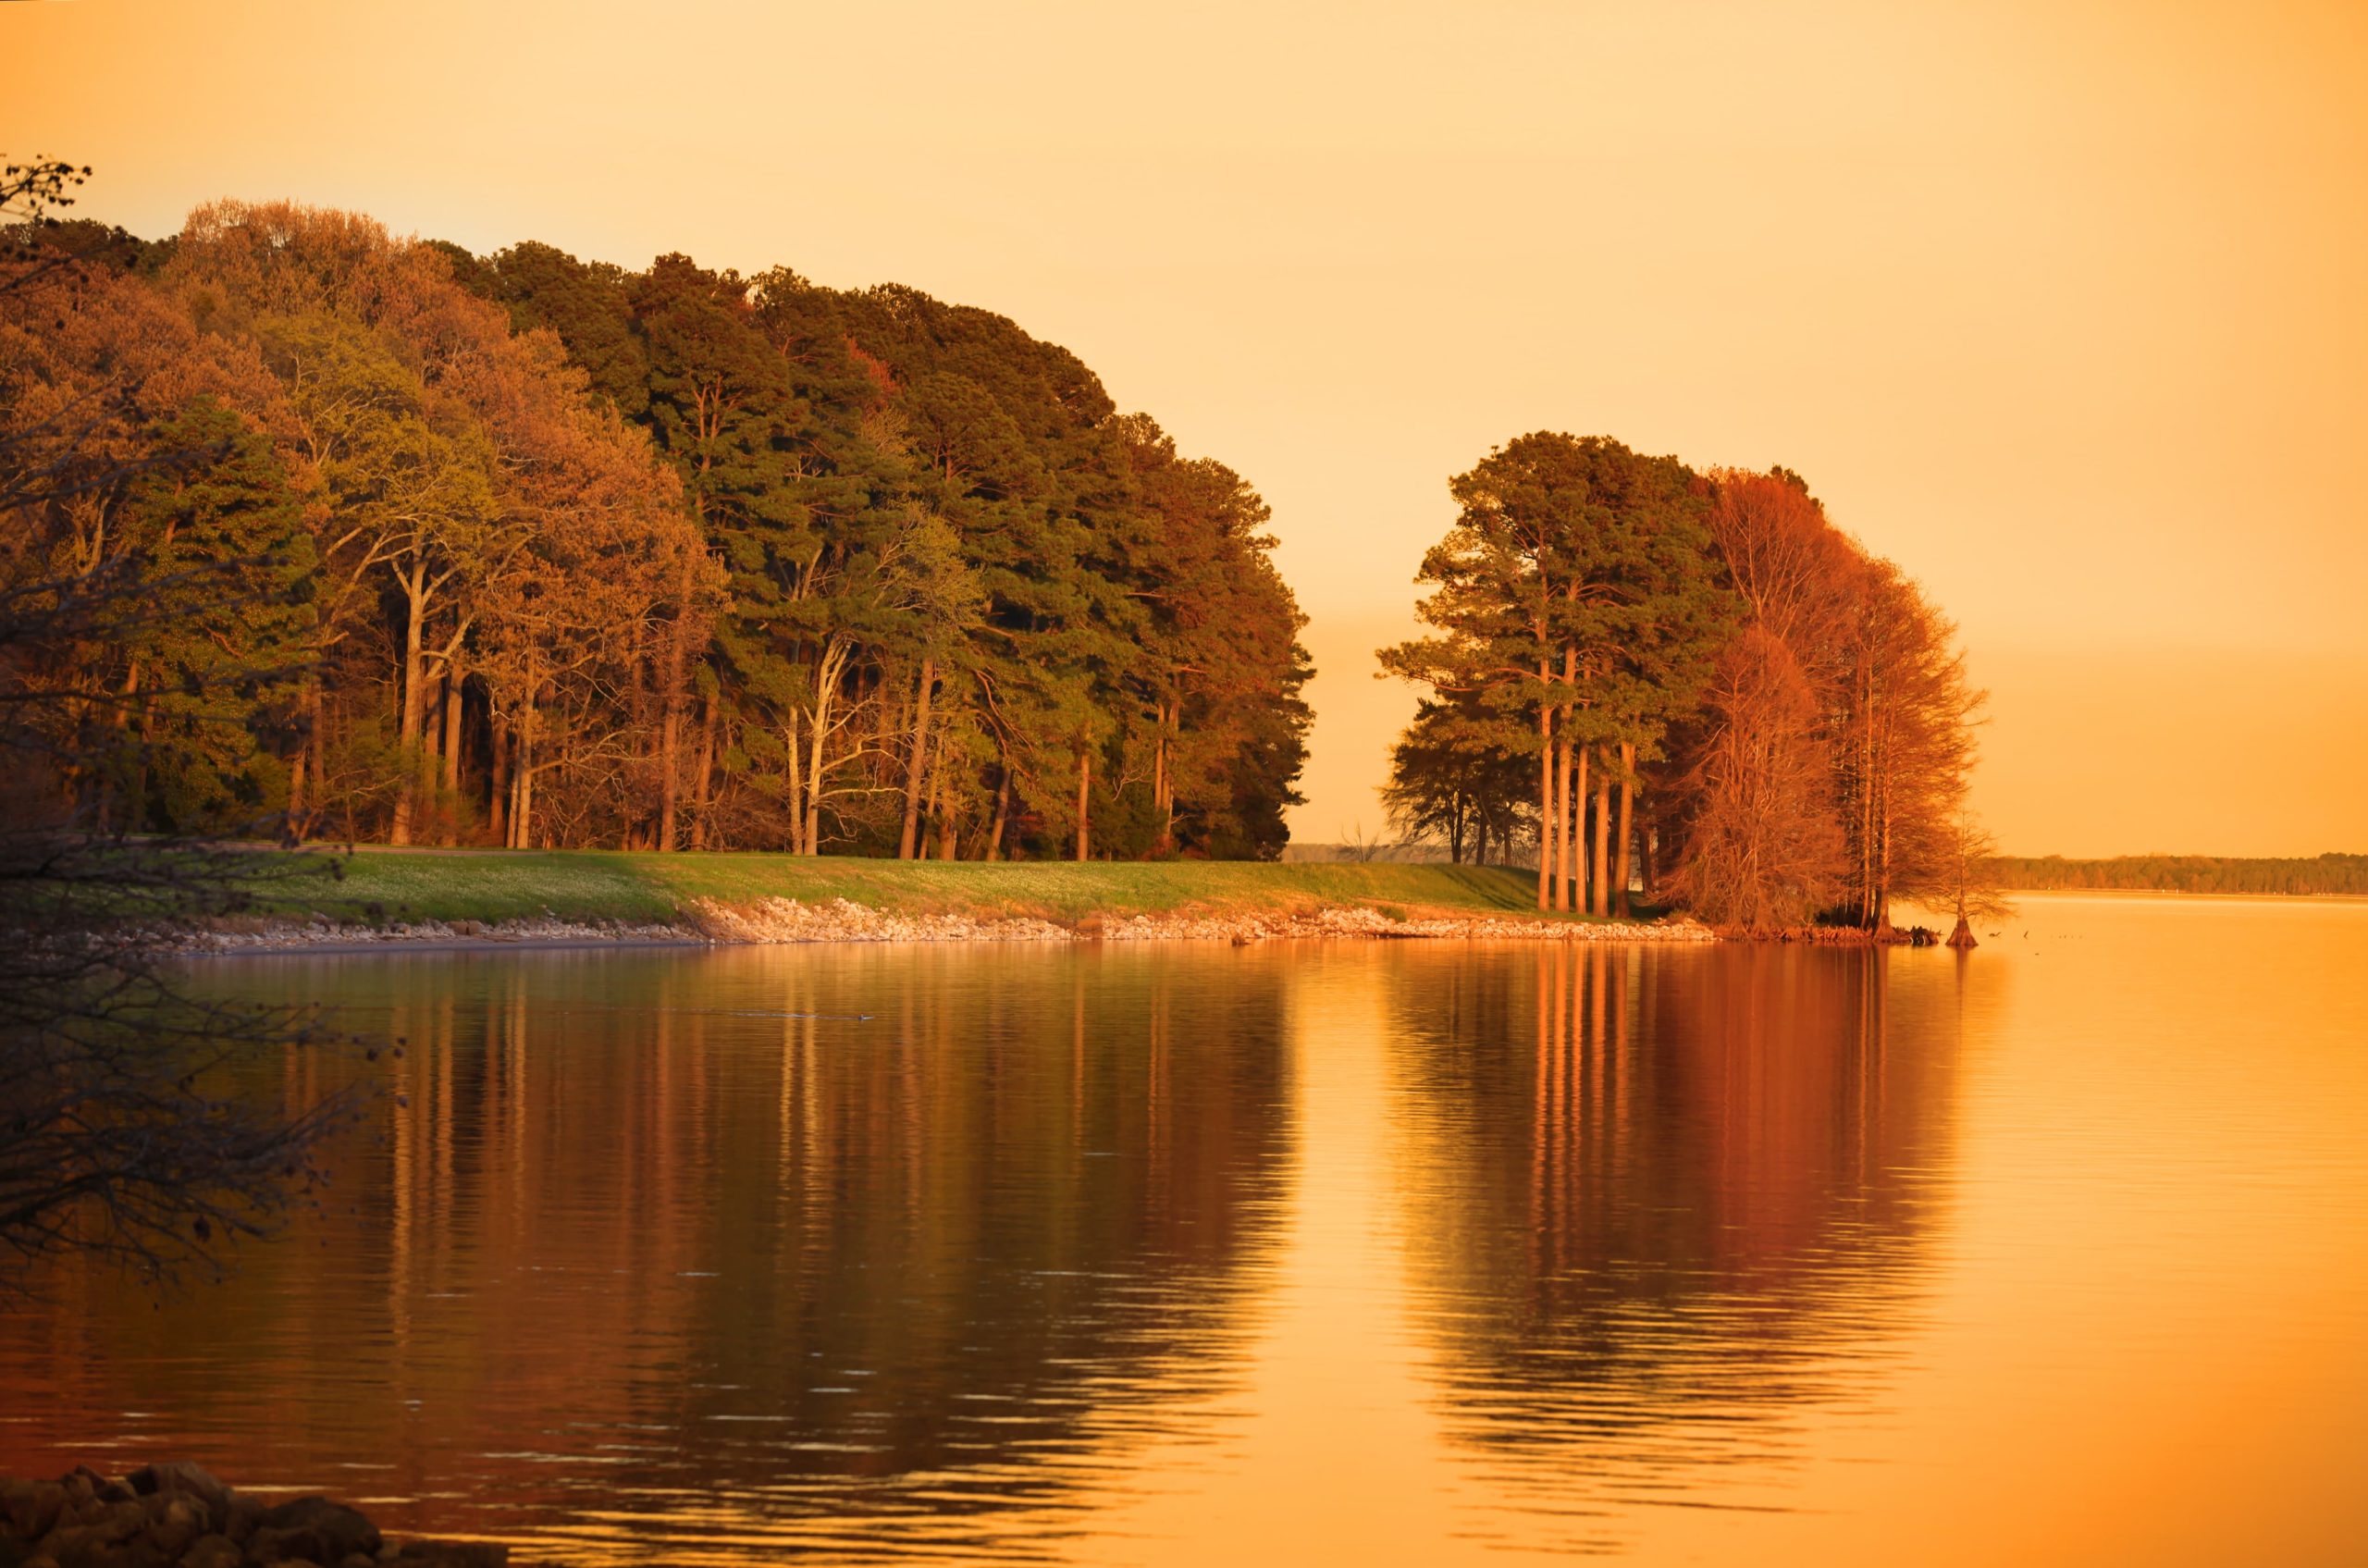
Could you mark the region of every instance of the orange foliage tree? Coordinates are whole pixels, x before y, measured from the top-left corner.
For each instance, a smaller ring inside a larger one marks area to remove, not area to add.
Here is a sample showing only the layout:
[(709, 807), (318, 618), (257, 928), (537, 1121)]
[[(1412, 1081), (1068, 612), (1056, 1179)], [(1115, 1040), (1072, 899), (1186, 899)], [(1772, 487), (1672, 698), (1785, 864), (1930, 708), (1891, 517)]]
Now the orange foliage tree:
[[(278, 378), (328, 498), (321, 536), (321, 617), (306, 753), (298, 762), (298, 809), (399, 843), (484, 831), (509, 844), (629, 842), (656, 833), (658, 723), (663, 661), (707, 633), (720, 588), (681, 504), (679, 483), (604, 403), (549, 332), (515, 332), (506, 312), (459, 286), (443, 251), (394, 238), (368, 218), (284, 204), (215, 203), (194, 213), (160, 275), (166, 290), (208, 334), (250, 343)], [(486, 784), (481, 814), (462, 794), (462, 763), (470, 751)]]
[(1870, 556), (1834, 527), (1796, 474), (1714, 471), (1710, 528), (1720, 558), (1750, 611), (1748, 625), (1721, 655), (1720, 675), (1688, 759), (1687, 788), (1678, 792), (1684, 858), (1678, 884), (1695, 907), (1712, 919), (1759, 928), (1796, 925), (1823, 911), (1878, 932), (1889, 929), (1894, 897), (1945, 895), (1957, 879), (1956, 824), (1964, 814), (1980, 696), (1967, 680), (1953, 625), (1893, 564)]

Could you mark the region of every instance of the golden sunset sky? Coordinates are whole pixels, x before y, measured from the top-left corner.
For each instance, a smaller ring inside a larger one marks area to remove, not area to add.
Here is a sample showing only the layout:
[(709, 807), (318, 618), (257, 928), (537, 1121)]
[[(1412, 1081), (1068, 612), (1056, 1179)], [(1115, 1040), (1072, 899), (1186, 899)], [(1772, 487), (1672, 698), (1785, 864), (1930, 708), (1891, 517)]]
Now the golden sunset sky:
[(0, 148), (96, 165), (80, 213), (160, 236), (201, 199), (295, 197), (484, 251), (526, 237), (636, 267), (665, 250), (746, 271), (778, 262), (837, 287), (894, 280), (998, 311), (1081, 355), (1118, 399), (1245, 474), (1267, 497), (1321, 672), (1301, 839), (1381, 828), (1373, 792), (1412, 695), (1372, 679), (1371, 648), (1407, 633), (1416, 562), (1450, 519), (1445, 480), (1505, 438), (1536, 427), (1607, 434), (1693, 462), (1799, 469), (1842, 525), (1914, 574), (1960, 622), (1975, 677), (1994, 693), (1976, 802), (2011, 851), (2301, 854), (2368, 845), (2368, 7), (2343, 4), (1276, 5), (514, 4), (38, 1), (0, 6)]

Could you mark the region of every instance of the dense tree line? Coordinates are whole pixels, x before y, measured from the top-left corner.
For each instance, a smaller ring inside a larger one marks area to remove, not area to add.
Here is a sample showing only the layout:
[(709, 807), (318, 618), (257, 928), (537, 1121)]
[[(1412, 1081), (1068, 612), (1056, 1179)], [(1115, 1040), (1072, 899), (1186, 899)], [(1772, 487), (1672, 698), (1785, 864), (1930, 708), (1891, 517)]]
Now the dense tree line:
[(2312, 858), (2239, 858), (2152, 855), (2076, 860), (2060, 857), (1997, 857), (1989, 862), (1989, 875), (2004, 887), (2039, 891), (2110, 890), (2297, 895), (2368, 895), (2368, 856), (2330, 853)]
[[(1, 566), (12, 589), (110, 574), (139, 579), (157, 608), (132, 635), (87, 634), (7, 652), (9, 680), (49, 692), (63, 766), (46, 786), (114, 831), (207, 831), (284, 814), (300, 835), (513, 846), (753, 847), (991, 858), (1007, 855), (1269, 857), (1279, 850), (1308, 720), (1298, 608), (1271, 564), (1266, 507), (1236, 473), (1184, 455), (1147, 415), (1121, 414), (1085, 365), (999, 316), (895, 287), (833, 291), (779, 269), (746, 278), (669, 254), (635, 274), (527, 242), (489, 256), (392, 237), (367, 217), (292, 205), (216, 203), (158, 244), (87, 225), (49, 225), (12, 254), (0, 317), (0, 407), (18, 468), (78, 464), (91, 478), (11, 510)], [(80, 765), (68, 733), (103, 721), (140, 738), (137, 767)]]
[(1394, 754), (1385, 799), (1400, 829), (1504, 858), (1517, 840), (1536, 848), (1539, 908), (1624, 912), (1634, 884), (1722, 924), (1774, 930), (1821, 919), (1886, 930), (1896, 896), (1961, 896), (1987, 847), (1965, 810), (1978, 694), (1967, 685), (1950, 625), (1910, 580), (1836, 529), (1794, 474), (1691, 470), (1674, 458), (1643, 456), (1609, 438), (1538, 432), (1510, 442), (1450, 483), (1459, 515), (1420, 568), (1429, 636), (1380, 652), (1386, 668), (1431, 688)]

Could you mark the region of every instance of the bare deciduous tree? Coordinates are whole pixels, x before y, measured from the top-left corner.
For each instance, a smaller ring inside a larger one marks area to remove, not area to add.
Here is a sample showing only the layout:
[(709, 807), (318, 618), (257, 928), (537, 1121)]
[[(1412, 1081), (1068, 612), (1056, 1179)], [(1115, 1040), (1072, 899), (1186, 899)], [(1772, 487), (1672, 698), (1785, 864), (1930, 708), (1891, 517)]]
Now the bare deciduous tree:
[(153, 1277), (217, 1264), (228, 1241), (268, 1233), (321, 1176), (314, 1156), (322, 1137), (349, 1117), (358, 1102), (349, 1089), (291, 1112), (242, 1096), (232, 1080), (237, 1061), (258, 1052), (312, 1048), (335, 1038), (302, 1011), (199, 999), (157, 945), (160, 932), (251, 907), (271, 879), (298, 873), (294, 860), (228, 846), (101, 837), (58, 823), (0, 834), (0, 1251), (20, 1262), (60, 1249), (93, 1250)]
[(1965, 950), (1979, 945), (1971, 928), (1971, 920), (1994, 918), (2010, 913), (2014, 906), (1997, 883), (1997, 845), (1995, 839), (1983, 828), (1969, 809), (1960, 809), (1949, 824), (1947, 852), (1950, 864), (1946, 904), (1955, 920), (1946, 945)]
[(1756, 623), (1738, 636), (1722, 655), (1708, 699), (1709, 736), (1685, 784), (1698, 802), (1676, 888), (1698, 915), (1711, 922), (1755, 931), (1779, 931), (1807, 923), (1839, 891), (1844, 846), (1820, 737), (1819, 703), (1783, 641)]

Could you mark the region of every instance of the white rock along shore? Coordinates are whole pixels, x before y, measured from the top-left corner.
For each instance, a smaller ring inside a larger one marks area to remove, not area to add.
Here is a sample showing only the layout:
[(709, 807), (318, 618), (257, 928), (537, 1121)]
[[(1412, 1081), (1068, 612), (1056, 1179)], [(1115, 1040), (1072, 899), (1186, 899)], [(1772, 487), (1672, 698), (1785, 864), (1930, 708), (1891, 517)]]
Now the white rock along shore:
[(1600, 942), (1710, 943), (1719, 939), (1711, 930), (1691, 920), (1605, 923), (1488, 916), (1395, 919), (1367, 907), (1328, 907), (1307, 912), (1091, 916), (1068, 925), (1032, 917), (895, 913), (837, 899), (826, 904), (771, 897), (748, 906), (697, 901), (682, 923), (574, 922), (549, 917), (492, 922), (425, 920), (376, 927), (340, 924), (321, 917), (179, 932), (174, 945), (184, 952), (364, 951), (387, 947), (684, 944), (775, 945), (835, 942), (1010, 943), (1220, 941), (1244, 945), (1271, 940), (1333, 938), (1596, 943)]

